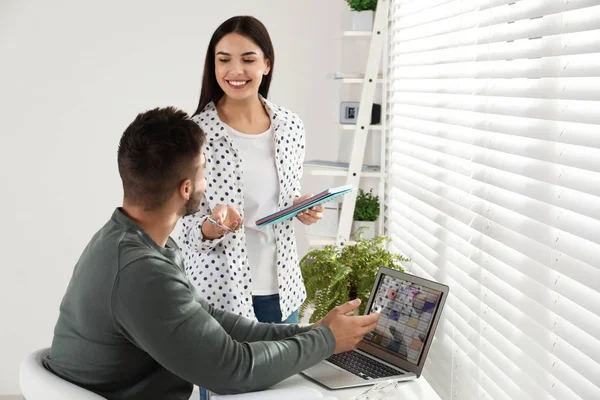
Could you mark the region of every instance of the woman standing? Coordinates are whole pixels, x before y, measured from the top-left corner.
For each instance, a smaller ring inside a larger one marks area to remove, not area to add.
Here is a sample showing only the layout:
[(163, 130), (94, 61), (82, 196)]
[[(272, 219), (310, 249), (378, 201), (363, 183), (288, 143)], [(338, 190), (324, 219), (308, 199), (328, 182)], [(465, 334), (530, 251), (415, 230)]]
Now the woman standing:
[[(262, 22), (250, 16), (237, 16), (226, 21), (217, 28), (210, 41), (206, 55), (201, 93), (198, 107), (193, 118), (208, 136), (205, 147), (207, 188), (198, 213), (183, 219), (178, 240), (186, 257), (186, 272), (201, 295), (218, 308), (256, 318), (262, 322), (298, 323), (298, 307), (305, 301), (306, 294), (299, 265), (292, 219), (261, 229), (255, 225), (256, 220), (303, 199), (310, 195), (300, 196), (300, 181), (304, 156), (304, 127), (300, 118), (292, 112), (267, 100), (274, 66), (274, 49), (268, 33)], [(322, 218), (323, 207), (319, 206), (298, 216), (300, 221), (308, 226)], [(242, 221), (236, 210), (243, 215), (243, 229), (231, 233), (208, 221), (206, 215), (211, 214), (212, 219), (230, 226)]]

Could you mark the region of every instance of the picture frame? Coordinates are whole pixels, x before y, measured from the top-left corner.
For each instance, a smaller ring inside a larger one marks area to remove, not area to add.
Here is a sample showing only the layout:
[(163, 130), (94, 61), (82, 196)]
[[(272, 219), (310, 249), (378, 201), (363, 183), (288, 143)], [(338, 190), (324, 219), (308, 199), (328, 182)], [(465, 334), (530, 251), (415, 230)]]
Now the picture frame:
[(356, 124), (358, 116), (358, 110), (360, 103), (358, 102), (341, 102), (340, 117), (340, 124)]
[[(356, 124), (357, 122), (359, 107), (361, 102), (351, 102), (347, 101), (345, 102), (341, 102), (340, 113), (340, 124)], [(381, 104), (372, 104), (371, 120), (370, 124), (379, 124), (381, 120)]]

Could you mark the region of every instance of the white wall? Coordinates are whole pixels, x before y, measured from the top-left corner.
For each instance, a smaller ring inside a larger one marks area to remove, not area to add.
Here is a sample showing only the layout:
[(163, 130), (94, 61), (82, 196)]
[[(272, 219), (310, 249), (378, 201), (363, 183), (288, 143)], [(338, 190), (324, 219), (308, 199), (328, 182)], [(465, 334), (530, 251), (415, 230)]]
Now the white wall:
[[(199, 91), (204, 53), (211, 33), (223, 21), (232, 15), (251, 14), (262, 20), (270, 31), (276, 49), (276, 63), (271, 99), (299, 113), (307, 127), (307, 158), (322, 158), (338, 151), (340, 134), (333, 124), (339, 108), (338, 83), (326, 80), (325, 74), (339, 69), (339, 42), (336, 37), (347, 14), (345, 2), (338, 0), (288, 0), (150, 1), (146, 0), (89, 2), (73, 0), (52, 1), (0, 0), (0, 173), (2, 193), (0, 197), (0, 239), (4, 250), (0, 282), (0, 394), (18, 393), (18, 364), (27, 352), (50, 344), (60, 302), (77, 258), (90, 237), (109, 217), (114, 207), (120, 205), (122, 193), (116, 166), (116, 149), (121, 133), (138, 112), (158, 106), (173, 105), (192, 113), (195, 109)], [(324, 186), (322, 181), (307, 178), (304, 187), (314, 191)], [(307, 241), (299, 237), (301, 254), (305, 251)]]

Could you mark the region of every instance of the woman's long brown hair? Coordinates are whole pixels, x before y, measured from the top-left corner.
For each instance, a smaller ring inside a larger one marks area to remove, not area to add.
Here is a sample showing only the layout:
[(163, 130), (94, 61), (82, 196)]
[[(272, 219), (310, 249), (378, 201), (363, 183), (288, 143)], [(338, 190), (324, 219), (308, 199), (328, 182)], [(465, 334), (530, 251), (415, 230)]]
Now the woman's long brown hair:
[(205, 60), (201, 91), (198, 106), (193, 115), (198, 115), (212, 100), (215, 104), (220, 100), (224, 93), (217, 81), (215, 73), (215, 48), (217, 43), (226, 35), (230, 33), (237, 33), (250, 39), (260, 47), (266, 60), (269, 60), (270, 73), (262, 77), (262, 81), (259, 87), (259, 94), (267, 99), (274, 68), (274, 50), (272, 42), (266, 27), (257, 19), (251, 16), (237, 16), (229, 19), (222, 23), (215, 31), (212, 36), (207, 49)]

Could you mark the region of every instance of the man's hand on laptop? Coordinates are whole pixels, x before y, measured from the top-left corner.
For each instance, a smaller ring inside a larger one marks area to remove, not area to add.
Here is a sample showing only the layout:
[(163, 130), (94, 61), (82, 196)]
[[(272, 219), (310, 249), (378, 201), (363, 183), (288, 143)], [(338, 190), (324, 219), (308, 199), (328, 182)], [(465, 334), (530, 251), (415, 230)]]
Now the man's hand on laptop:
[(376, 328), (380, 315), (377, 313), (361, 316), (354, 316), (353, 311), (360, 306), (360, 299), (355, 299), (339, 306), (330, 311), (325, 317), (313, 325), (315, 327), (322, 325), (328, 326), (332, 332), (336, 342), (335, 353), (342, 353), (354, 349), (366, 333)]

